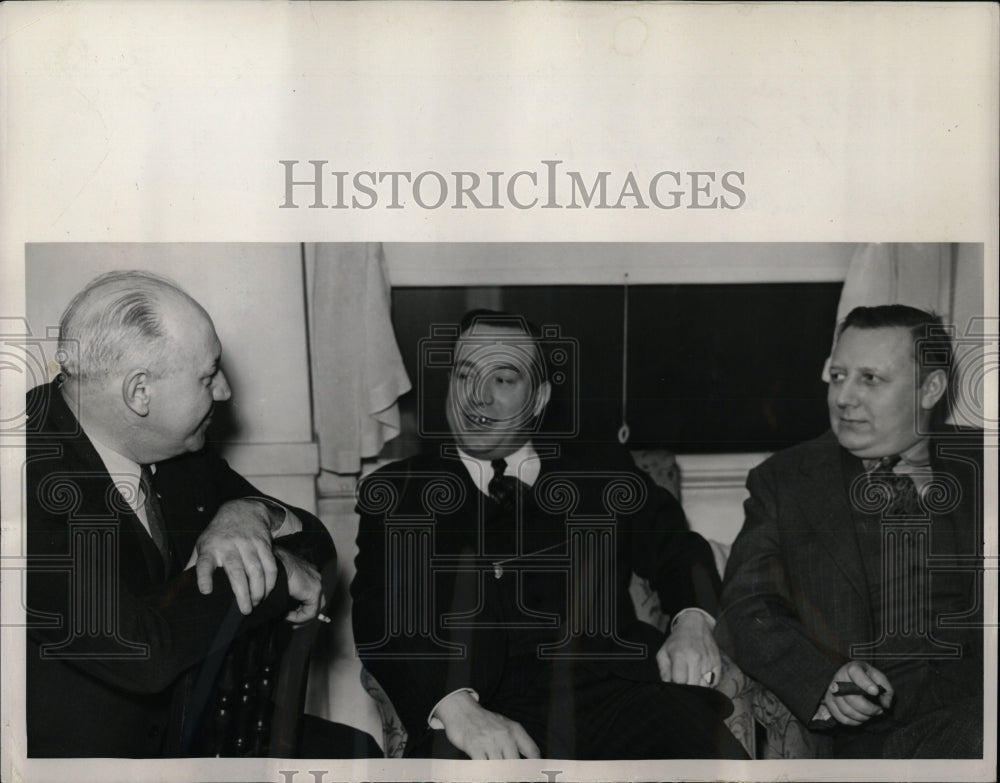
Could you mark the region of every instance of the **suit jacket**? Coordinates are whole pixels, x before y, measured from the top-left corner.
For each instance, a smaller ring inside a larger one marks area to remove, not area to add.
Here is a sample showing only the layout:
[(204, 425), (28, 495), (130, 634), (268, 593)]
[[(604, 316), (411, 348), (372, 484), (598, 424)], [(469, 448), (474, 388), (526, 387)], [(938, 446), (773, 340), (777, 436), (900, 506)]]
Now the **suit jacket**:
[[(668, 615), (693, 605), (715, 613), (719, 580), (709, 545), (689, 529), (678, 501), (636, 468), (629, 455), (621, 448), (573, 448), (562, 444), (560, 456), (548, 456), (540, 445), (541, 472), (531, 491), (522, 484), (516, 513), (504, 513), (476, 487), (453, 447), (394, 463), (369, 476), (360, 486), (357, 574), (352, 584), (354, 634), (363, 662), (385, 688), (414, 743), (426, 733), (429, 713), (441, 698), (462, 686), (476, 689), (482, 703), (502, 712), (498, 694), (545, 686), (549, 663), (538, 658), (539, 644), (580, 661), (580, 667), (658, 681), (654, 655), (663, 638), (656, 629), (637, 620), (628, 590), (632, 572), (649, 579)], [(576, 588), (582, 617), (588, 610), (586, 586), (568, 584), (587, 568), (570, 571), (571, 549), (580, 561), (600, 562), (588, 595), (607, 610), (591, 633), (568, 634), (569, 592)], [(610, 526), (606, 537), (582, 533), (568, 549), (567, 522)]]
[[(880, 525), (880, 510), (856, 491), (851, 500), (851, 484), (865, 472), (861, 461), (842, 448), (831, 432), (776, 454), (749, 473), (745, 523), (732, 548), (726, 570), (722, 600), (723, 608), (716, 630), (720, 644), (743, 670), (772, 690), (802, 722), (810, 722), (837, 669), (852, 658), (851, 645), (878, 641), (874, 600), (881, 600), (881, 575), (866, 567), (857, 532), (859, 524)], [(957, 563), (959, 571), (933, 571), (930, 611), (935, 618), (943, 613), (966, 614), (967, 628), (931, 628), (938, 640), (964, 645), (962, 664), (981, 685), (981, 637), (973, 627), (981, 620), (981, 610), (982, 504), (981, 434), (955, 434), (931, 442), (932, 469), (939, 484), (948, 488), (934, 500), (939, 507), (955, 506), (931, 515), (930, 553), (940, 567)], [(898, 661), (872, 660), (876, 668), (891, 667)]]
[[(221, 568), (215, 571), (213, 592), (205, 597), (197, 588), (193, 568), (182, 572), (197, 538), (226, 500), (262, 494), (208, 450), (159, 463), (155, 479), (173, 558), (171, 574), (164, 573), (163, 561), (149, 534), (119, 492), (95, 450), (54, 383), (29, 391), (26, 487), (28, 573), (27, 688), (28, 751), (30, 756), (151, 757), (165, 755), (174, 744), (185, 694), (176, 692), (182, 675), (223, 644), (219, 628), (235, 619), (246, 629), (283, 616), (290, 606), (287, 582), (281, 562), (276, 587), (247, 618), (239, 618), (229, 582)], [(333, 555), (332, 540), (320, 522), (303, 510), (292, 509), (302, 522), (304, 531), (280, 540), (284, 547), (320, 565)]]

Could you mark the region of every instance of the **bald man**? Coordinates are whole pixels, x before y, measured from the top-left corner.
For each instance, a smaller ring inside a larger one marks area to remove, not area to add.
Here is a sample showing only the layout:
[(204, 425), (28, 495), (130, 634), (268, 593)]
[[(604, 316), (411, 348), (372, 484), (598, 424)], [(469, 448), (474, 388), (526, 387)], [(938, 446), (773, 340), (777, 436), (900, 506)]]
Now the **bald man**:
[(28, 548), (27, 719), (29, 756), (158, 757), (178, 752), (179, 716), (187, 708), (182, 677), (219, 645), (218, 630), (237, 605), (243, 631), (282, 616), (296, 623), (311, 619), (322, 609), (319, 567), (334, 555), (331, 538), (315, 517), (263, 495), (204, 445), (216, 404), (227, 401), (232, 393), (221, 365), (221, 345), (210, 317), (198, 303), (170, 281), (145, 272), (111, 272), (92, 281), (71, 302), (60, 320), (60, 376), (28, 392), (27, 493), (27, 544)]

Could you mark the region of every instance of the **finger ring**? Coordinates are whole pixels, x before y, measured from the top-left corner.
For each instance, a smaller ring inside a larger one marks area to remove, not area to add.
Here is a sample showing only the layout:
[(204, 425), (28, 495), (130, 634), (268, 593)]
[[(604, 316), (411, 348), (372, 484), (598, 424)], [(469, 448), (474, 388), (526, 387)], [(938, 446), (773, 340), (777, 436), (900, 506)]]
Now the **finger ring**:
[(706, 681), (709, 686), (714, 685), (716, 678), (716, 673), (713, 671), (708, 671), (702, 675), (702, 679)]

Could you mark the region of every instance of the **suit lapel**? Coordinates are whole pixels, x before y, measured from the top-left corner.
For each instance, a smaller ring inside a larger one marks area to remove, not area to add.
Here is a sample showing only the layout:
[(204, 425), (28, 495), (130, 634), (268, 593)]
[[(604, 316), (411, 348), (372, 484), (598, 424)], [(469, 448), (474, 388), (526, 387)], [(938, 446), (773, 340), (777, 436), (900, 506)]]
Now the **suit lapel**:
[[(937, 588), (946, 594), (950, 591), (959, 598), (956, 608), (938, 615), (942, 629), (955, 628), (950, 634), (961, 634), (963, 625), (968, 633), (975, 627), (982, 627), (983, 589), (982, 554), (984, 550), (982, 441), (972, 442), (973, 433), (965, 433), (961, 440), (948, 443), (931, 441), (931, 462), (935, 483), (944, 490), (936, 494), (944, 511), (931, 513), (931, 531), (932, 575)], [(982, 642), (973, 635), (958, 641), (978, 645)], [(958, 492), (957, 503), (953, 509), (947, 510), (949, 498)]]
[(82, 493), (83, 503), (88, 503), (87, 499), (96, 498), (96, 502), (86, 514), (96, 518), (118, 521), (119, 554), (123, 572), (135, 572), (137, 565), (134, 561), (135, 548), (141, 552), (146, 581), (153, 584), (162, 583), (165, 577), (162, 557), (151, 537), (119, 490), (93, 445), (76, 420), (57, 388), (53, 384), (49, 401), (49, 415), (55, 426), (52, 431), (69, 435), (61, 443), (71, 473), (94, 484)]
[(861, 462), (840, 448), (831, 434), (830, 441), (815, 460), (803, 462), (800, 468), (805, 492), (798, 495), (800, 506), (800, 518), (813, 528), (818, 539), (828, 551), (830, 558), (853, 589), (862, 597), (864, 607), (869, 605), (869, 592), (856, 530), (860, 512), (850, 498), (851, 483), (861, 474)]
[[(939, 502), (931, 503), (932, 541), (932, 554), (936, 557), (979, 557), (981, 551), (982, 535), (976, 511), (982, 508), (982, 478), (976, 457), (980, 452), (978, 443), (970, 450), (969, 445), (958, 443), (952, 444), (931, 442), (931, 466), (936, 487), (940, 487), (940, 491), (935, 493)], [(949, 497), (957, 499), (952, 510), (941, 511), (942, 506), (947, 509)]]

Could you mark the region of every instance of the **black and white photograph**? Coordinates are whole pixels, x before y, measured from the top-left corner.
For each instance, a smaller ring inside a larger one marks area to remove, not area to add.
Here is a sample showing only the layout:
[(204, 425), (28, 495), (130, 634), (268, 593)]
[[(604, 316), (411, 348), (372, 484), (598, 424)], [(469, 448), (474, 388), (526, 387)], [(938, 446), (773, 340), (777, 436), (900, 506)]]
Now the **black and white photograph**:
[(456, 780), (992, 780), (996, 778), (997, 310), (998, 9), (985, 4), (875, 6), (508, 3), (116, 3), (14, 3), (4, 10), (7, 100), (0, 315), (2, 507), (3, 780), (275, 781)]

